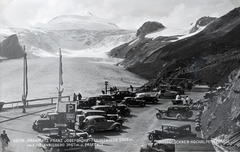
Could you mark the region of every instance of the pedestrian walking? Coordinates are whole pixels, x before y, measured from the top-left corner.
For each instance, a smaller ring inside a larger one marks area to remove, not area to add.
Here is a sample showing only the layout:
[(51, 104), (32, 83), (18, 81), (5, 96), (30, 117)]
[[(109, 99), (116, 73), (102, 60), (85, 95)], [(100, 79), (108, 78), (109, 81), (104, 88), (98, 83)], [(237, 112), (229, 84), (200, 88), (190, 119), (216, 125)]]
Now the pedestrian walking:
[(10, 140), (8, 137), (8, 135), (7, 135), (5, 130), (3, 130), (3, 134), (2, 132), (1, 136), (2, 150), (4, 152), (6, 147), (8, 147), (8, 142), (9, 144)]
[(79, 92), (78, 96), (78, 100), (81, 100), (82, 96)]

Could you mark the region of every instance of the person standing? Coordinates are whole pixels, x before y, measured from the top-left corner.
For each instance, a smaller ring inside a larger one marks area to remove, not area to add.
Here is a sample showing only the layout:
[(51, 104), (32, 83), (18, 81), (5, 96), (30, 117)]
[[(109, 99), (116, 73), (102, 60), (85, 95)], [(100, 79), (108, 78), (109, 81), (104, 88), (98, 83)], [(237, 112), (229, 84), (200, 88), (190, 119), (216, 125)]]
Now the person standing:
[(78, 96), (78, 100), (81, 100), (82, 96), (79, 92)]
[(1, 136), (2, 150), (4, 152), (6, 147), (8, 147), (8, 142), (9, 144), (10, 140), (7, 135), (5, 130), (3, 130), (3, 134), (2, 132)]
[(175, 101), (176, 100), (181, 100), (181, 97), (179, 93), (176, 95)]
[(74, 92), (73, 97), (73, 101), (77, 101), (77, 96)]
[(130, 85), (131, 90), (133, 93), (133, 87), (134, 86)]

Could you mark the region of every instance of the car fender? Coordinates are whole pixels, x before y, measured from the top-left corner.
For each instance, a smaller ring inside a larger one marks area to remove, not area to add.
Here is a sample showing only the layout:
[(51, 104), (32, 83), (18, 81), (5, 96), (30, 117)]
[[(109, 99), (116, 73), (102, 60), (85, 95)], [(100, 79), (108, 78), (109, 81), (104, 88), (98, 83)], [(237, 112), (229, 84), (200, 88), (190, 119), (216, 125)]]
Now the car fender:
[(121, 127), (121, 124), (118, 122), (116, 122), (112, 124), (109, 129), (113, 130), (117, 124), (118, 125)]
[(182, 115), (183, 114), (178, 113), (176, 116), (176, 120), (178, 116), (180, 116), (184, 119), (185, 119), (187, 118)]

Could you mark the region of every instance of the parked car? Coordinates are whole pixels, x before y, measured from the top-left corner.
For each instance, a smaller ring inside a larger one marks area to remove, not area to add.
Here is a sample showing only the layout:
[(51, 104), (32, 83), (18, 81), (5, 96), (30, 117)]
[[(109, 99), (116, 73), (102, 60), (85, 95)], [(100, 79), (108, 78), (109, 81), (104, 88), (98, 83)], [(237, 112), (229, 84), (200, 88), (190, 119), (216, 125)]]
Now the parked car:
[(122, 101), (125, 97), (134, 97), (137, 95), (135, 93), (127, 91), (118, 91), (113, 94), (112, 95), (112, 96), (118, 103)]
[(119, 112), (119, 111), (115, 105), (109, 106), (111, 105), (95, 105), (97, 106), (93, 106), (89, 109), (94, 110), (100, 110), (104, 111), (108, 114), (118, 114)]
[(119, 111), (119, 115), (124, 116), (129, 116), (131, 113), (131, 109), (127, 106), (124, 104), (119, 104), (116, 106)]
[(40, 148), (44, 151), (47, 152), (52, 151), (56, 152), (59, 151), (80, 151), (78, 150), (85, 151), (94, 151), (95, 147), (95, 142), (93, 138), (86, 132), (76, 132), (75, 130), (69, 129), (64, 127), (64, 128), (61, 129), (61, 136), (59, 136), (59, 128), (49, 128), (44, 130), (48, 132), (48, 134), (40, 135), (36, 136), (41, 139), (40, 141), (41, 143), (38, 148)]
[(165, 152), (175, 152), (175, 143), (176, 143), (175, 139), (168, 138), (166, 139), (158, 140), (152, 141), (154, 142), (149, 143), (145, 146), (141, 145), (141, 147), (140, 152), (162, 152), (160, 151)]
[(139, 100), (134, 97), (126, 97), (122, 100), (121, 104), (125, 104), (127, 106), (133, 105), (137, 105), (143, 107), (144, 107), (146, 103), (145, 102), (144, 100)]
[(108, 95), (105, 94), (96, 96), (90, 97), (88, 97), (84, 99), (80, 100), (76, 102), (77, 109), (88, 109), (92, 107), (92, 106), (99, 105), (116, 105), (116, 103), (111, 95)]
[(77, 115), (76, 116), (75, 129), (82, 129), (84, 120), (89, 116), (93, 116), (94, 115), (99, 116), (103, 116), (107, 119), (109, 120), (113, 120), (120, 123), (122, 127), (124, 120), (117, 114), (108, 114), (104, 111), (100, 110), (88, 110), (78, 109), (76, 112)]
[(152, 97), (150, 94), (146, 93), (140, 93), (136, 94), (136, 97), (134, 97), (138, 100), (143, 100), (147, 103), (151, 103), (155, 104), (158, 103), (158, 99), (156, 95), (152, 95)]
[(38, 119), (33, 122), (32, 129), (35, 131), (39, 132), (43, 132), (43, 129), (46, 128), (54, 128), (55, 126), (56, 121), (52, 120), (48, 118), (42, 118)]
[(148, 132), (148, 139), (153, 142), (155, 140), (157, 140), (167, 138), (171, 138), (175, 139), (178, 138), (191, 136), (192, 137), (196, 137), (196, 134), (191, 131), (191, 126), (190, 124), (182, 125), (178, 126), (180, 125), (163, 124), (160, 129), (158, 129)]
[(162, 89), (164, 90), (160, 90), (157, 95), (158, 98), (175, 98), (178, 93), (179, 92), (168, 90)]
[(187, 119), (193, 116), (193, 112), (190, 110), (188, 106), (184, 105), (172, 105), (167, 108), (167, 110), (161, 110), (157, 108), (155, 109), (159, 111), (158, 112), (156, 115), (157, 118), (160, 119), (165, 119), (163, 118), (171, 119), (175, 119), (180, 120)]
[(175, 91), (180, 94), (184, 94), (185, 92), (184, 88), (178, 85), (171, 85), (170, 88), (171, 91)]
[(121, 129), (121, 125), (120, 123), (113, 120), (107, 120), (104, 116), (100, 116), (94, 115), (96, 116), (90, 116), (86, 117), (86, 118), (83, 123), (84, 123), (82, 130), (92, 134), (93, 133), (96, 131), (102, 131), (109, 130), (120, 131)]
[(87, 97), (87, 98), (77, 101), (76, 104), (77, 109), (88, 109), (93, 106), (96, 105), (96, 101), (98, 100), (102, 100), (101, 99), (100, 97)]

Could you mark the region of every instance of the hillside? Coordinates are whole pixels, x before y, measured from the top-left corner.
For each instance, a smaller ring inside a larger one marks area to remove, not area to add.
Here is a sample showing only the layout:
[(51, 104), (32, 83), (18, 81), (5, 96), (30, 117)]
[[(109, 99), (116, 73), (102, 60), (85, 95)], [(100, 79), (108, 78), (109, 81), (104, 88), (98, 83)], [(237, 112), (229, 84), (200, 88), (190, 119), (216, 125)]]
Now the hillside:
[[(145, 39), (133, 48), (129, 50), (126, 54), (125, 60), (120, 63), (130, 71), (139, 75), (149, 80), (153, 80), (147, 85), (154, 86), (158, 85), (159, 81), (158, 79), (162, 77), (170, 78), (175, 77), (185, 77), (194, 79), (196, 82), (209, 84), (211, 86), (226, 81), (228, 75), (239, 66), (239, 49), (240, 45), (239, 43), (240, 19), (239, 8), (231, 11), (225, 15), (213, 21), (200, 31), (189, 36), (161, 37)], [(130, 55), (138, 52), (137, 56)], [(146, 54), (142, 58), (139, 54)]]

